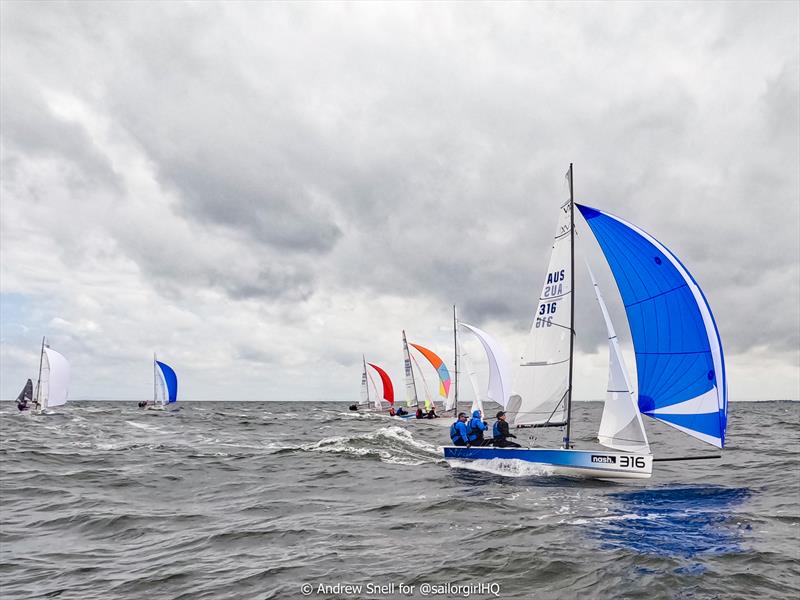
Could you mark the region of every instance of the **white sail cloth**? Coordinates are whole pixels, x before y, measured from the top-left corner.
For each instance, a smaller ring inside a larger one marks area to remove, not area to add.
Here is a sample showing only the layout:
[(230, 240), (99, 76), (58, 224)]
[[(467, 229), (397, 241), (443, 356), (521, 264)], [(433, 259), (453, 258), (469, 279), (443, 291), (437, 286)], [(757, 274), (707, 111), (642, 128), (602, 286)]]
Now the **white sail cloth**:
[(605, 446), (623, 451), (650, 454), (650, 449), (629, 377), (612, 322), (598, 285), (587, 262), (586, 264), (607, 329), (609, 349), (609, 373), (607, 394), (598, 434), (598, 442)]
[(481, 343), (486, 353), (489, 365), (489, 377), (487, 395), (487, 399), (496, 403), (506, 409), (511, 389), (510, 362), (506, 353), (497, 341), (486, 332), (474, 326), (462, 322), (461, 325), (471, 331)]
[(547, 274), (525, 350), (522, 356), (514, 387), (514, 393), (507, 407), (513, 425), (525, 425), (559, 424), (565, 422), (569, 390), (570, 337), (572, 330), (572, 319), (570, 301), (573, 285), (573, 274), (571, 270), (571, 203), (567, 200), (561, 207)]
[(42, 409), (63, 405), (67, 402), (70, 377), (70, 365), (64, 356), (57, 352), (49, 348), (44, 348), (44, 353), (42, 369), (42, 379), (40, 389), (40, 396), (39, 400)]

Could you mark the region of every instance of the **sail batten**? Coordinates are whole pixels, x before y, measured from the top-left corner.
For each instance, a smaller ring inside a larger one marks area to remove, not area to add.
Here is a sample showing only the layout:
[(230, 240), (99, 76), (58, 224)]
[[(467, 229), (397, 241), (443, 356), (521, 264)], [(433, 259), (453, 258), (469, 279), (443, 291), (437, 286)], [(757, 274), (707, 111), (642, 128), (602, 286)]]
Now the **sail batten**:
[(640, 412), (716, 446), (723, 447), (727, 422), (727, 389), (723, 352), (718, 330), (706, 298), (690, 273), (674, 254), (649, 234), (617, 217), (589, 207), (577, 205), (595, 236), (612, 271), (625, 307), (636, 354), (638, 386), (638, 405)]

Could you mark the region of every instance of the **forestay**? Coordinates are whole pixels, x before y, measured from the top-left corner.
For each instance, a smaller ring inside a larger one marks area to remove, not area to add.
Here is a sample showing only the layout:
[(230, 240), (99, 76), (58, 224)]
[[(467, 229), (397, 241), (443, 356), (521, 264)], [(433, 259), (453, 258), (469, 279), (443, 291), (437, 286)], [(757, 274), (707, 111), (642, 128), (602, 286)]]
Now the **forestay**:
[(565, 423), (569, 388), (570, 337), (572, 330), (572, 319), (570, 307), (570, 296), (573, 286), (573, 275), (571, 271), (571, 212), (570, 201), (566, 201), (561, 208), (547, 273), (526, 347), (522, 356), (513, 395), (508, 405), (513, 425), (559, 425)]
[(628, 373), (612, 322), (598, 285), (587, 262), (587, 267), (602, 314), (607, 328), (609, 349), (609, 369), (607, 393), (598, 434), (598, 441), (605, 446), (624, 451), (649, 454), (650, 450), (640, 414), (632, 391)]
[(638, 386), (638, 405), (641, 412), (715, 446), (723, 448), (727, 419), (727, 390), (724, 361), (720, 338), (710, 307), (695, 280), (673, 253), (648, 234), (635, 226), (607, 213), (585, 206), (577, 205), (595, 236), (610, 266), (625, 306), (636, 355)]

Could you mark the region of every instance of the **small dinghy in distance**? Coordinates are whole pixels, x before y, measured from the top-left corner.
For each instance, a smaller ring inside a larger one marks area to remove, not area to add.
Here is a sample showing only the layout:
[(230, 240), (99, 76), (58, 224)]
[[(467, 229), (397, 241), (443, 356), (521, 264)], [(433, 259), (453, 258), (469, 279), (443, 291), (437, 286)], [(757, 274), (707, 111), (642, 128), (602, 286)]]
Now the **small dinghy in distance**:
[[(30, 378), (17, 401), (19, 411), (30, 410), (38, 414), (49, 412), (53, 408), (66, 404), (68, 397), (68, 391), (70, 379), (70, 365), (64, 356), (49, 347), (43, 337), (40, 358), (39, 373), (35, 390), (31, 397), (29, 387), (33, 387)], [(28, 397), (32, 398), (30, 404), (26, 401)]]
[(153, 403), (145, 405), (147, 410), (164, 411), (177, 409), (178, 380), (175, 371), (167, 364), (157, 360), (155, 353), (153, 360), (154, 376)]
[[(564, 427), (565, 433), (561, 449), (472, 447), (445, 446), (444, 458), (466, 460), (509, 459), (535, 463), (554, 474), (605, 479), (650, 478), (654, 461), (641, 420), (642, 413), (721, 449), (724, 445), (727, 420), (727, 388), (721, 340), (708, 303), (693, 277), (672, 252), (641, 229), (607, 213), (574, 203), (572, 165), (568, 172), (569, 200), (562, 206), (548, 271), (527, 347), (520, 364), (516, 388), (507, 405), (513, 427)], [(593, 283), (608, 331), (610, 359), (608, 393), (597, 441), (618, 452), (574, 449), (570, 439), (574, 342), (574, 209), (576, 205), (592, 231), (610, 267), (621, 296), (632, 335), (637, 364), (638, 403), (634, 398), (614, 330), (597, 284)], [(682, 459), (720, 457), (707, 455)]]
[(16, 400), (17, 407), (19, 411), (26, 411), (30, 409), (33, 399), (33, 387), (32, 380), (28, 379), (25, 385)]
[[(359, 403), (350, 405), (349, 410), (357, 412), (381, 412), (384, 410), (380, 395), (378, 394), (377, 387), (371, 373), (367, 369), (367, 364), (364, 355), (362, 355), (362, 362), (363, 368), (361, 382), (361, 399)], [(391, 382), (385, 372), (378, 367), (370, 363), (369, 365), (378, 372), (382, 379), (384, 390), (384, 396), (392, 407), (394, 401), (393, 390)], [(388, 383), (388, 388), (383, 379), (384, 374)], [(370, 393), (370, 383), (373, 391), (372, 396)]]

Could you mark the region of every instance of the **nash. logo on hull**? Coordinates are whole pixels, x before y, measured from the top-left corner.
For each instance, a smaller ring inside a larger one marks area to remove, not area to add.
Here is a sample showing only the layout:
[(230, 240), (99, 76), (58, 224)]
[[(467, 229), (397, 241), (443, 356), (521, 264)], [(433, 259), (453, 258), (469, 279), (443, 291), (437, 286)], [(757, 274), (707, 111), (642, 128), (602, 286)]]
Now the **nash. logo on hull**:
[(591, 455), (591, 462), (596, 463), (612, 464), (616, 464), (616, 457), (612, 456), (604, 455)]

